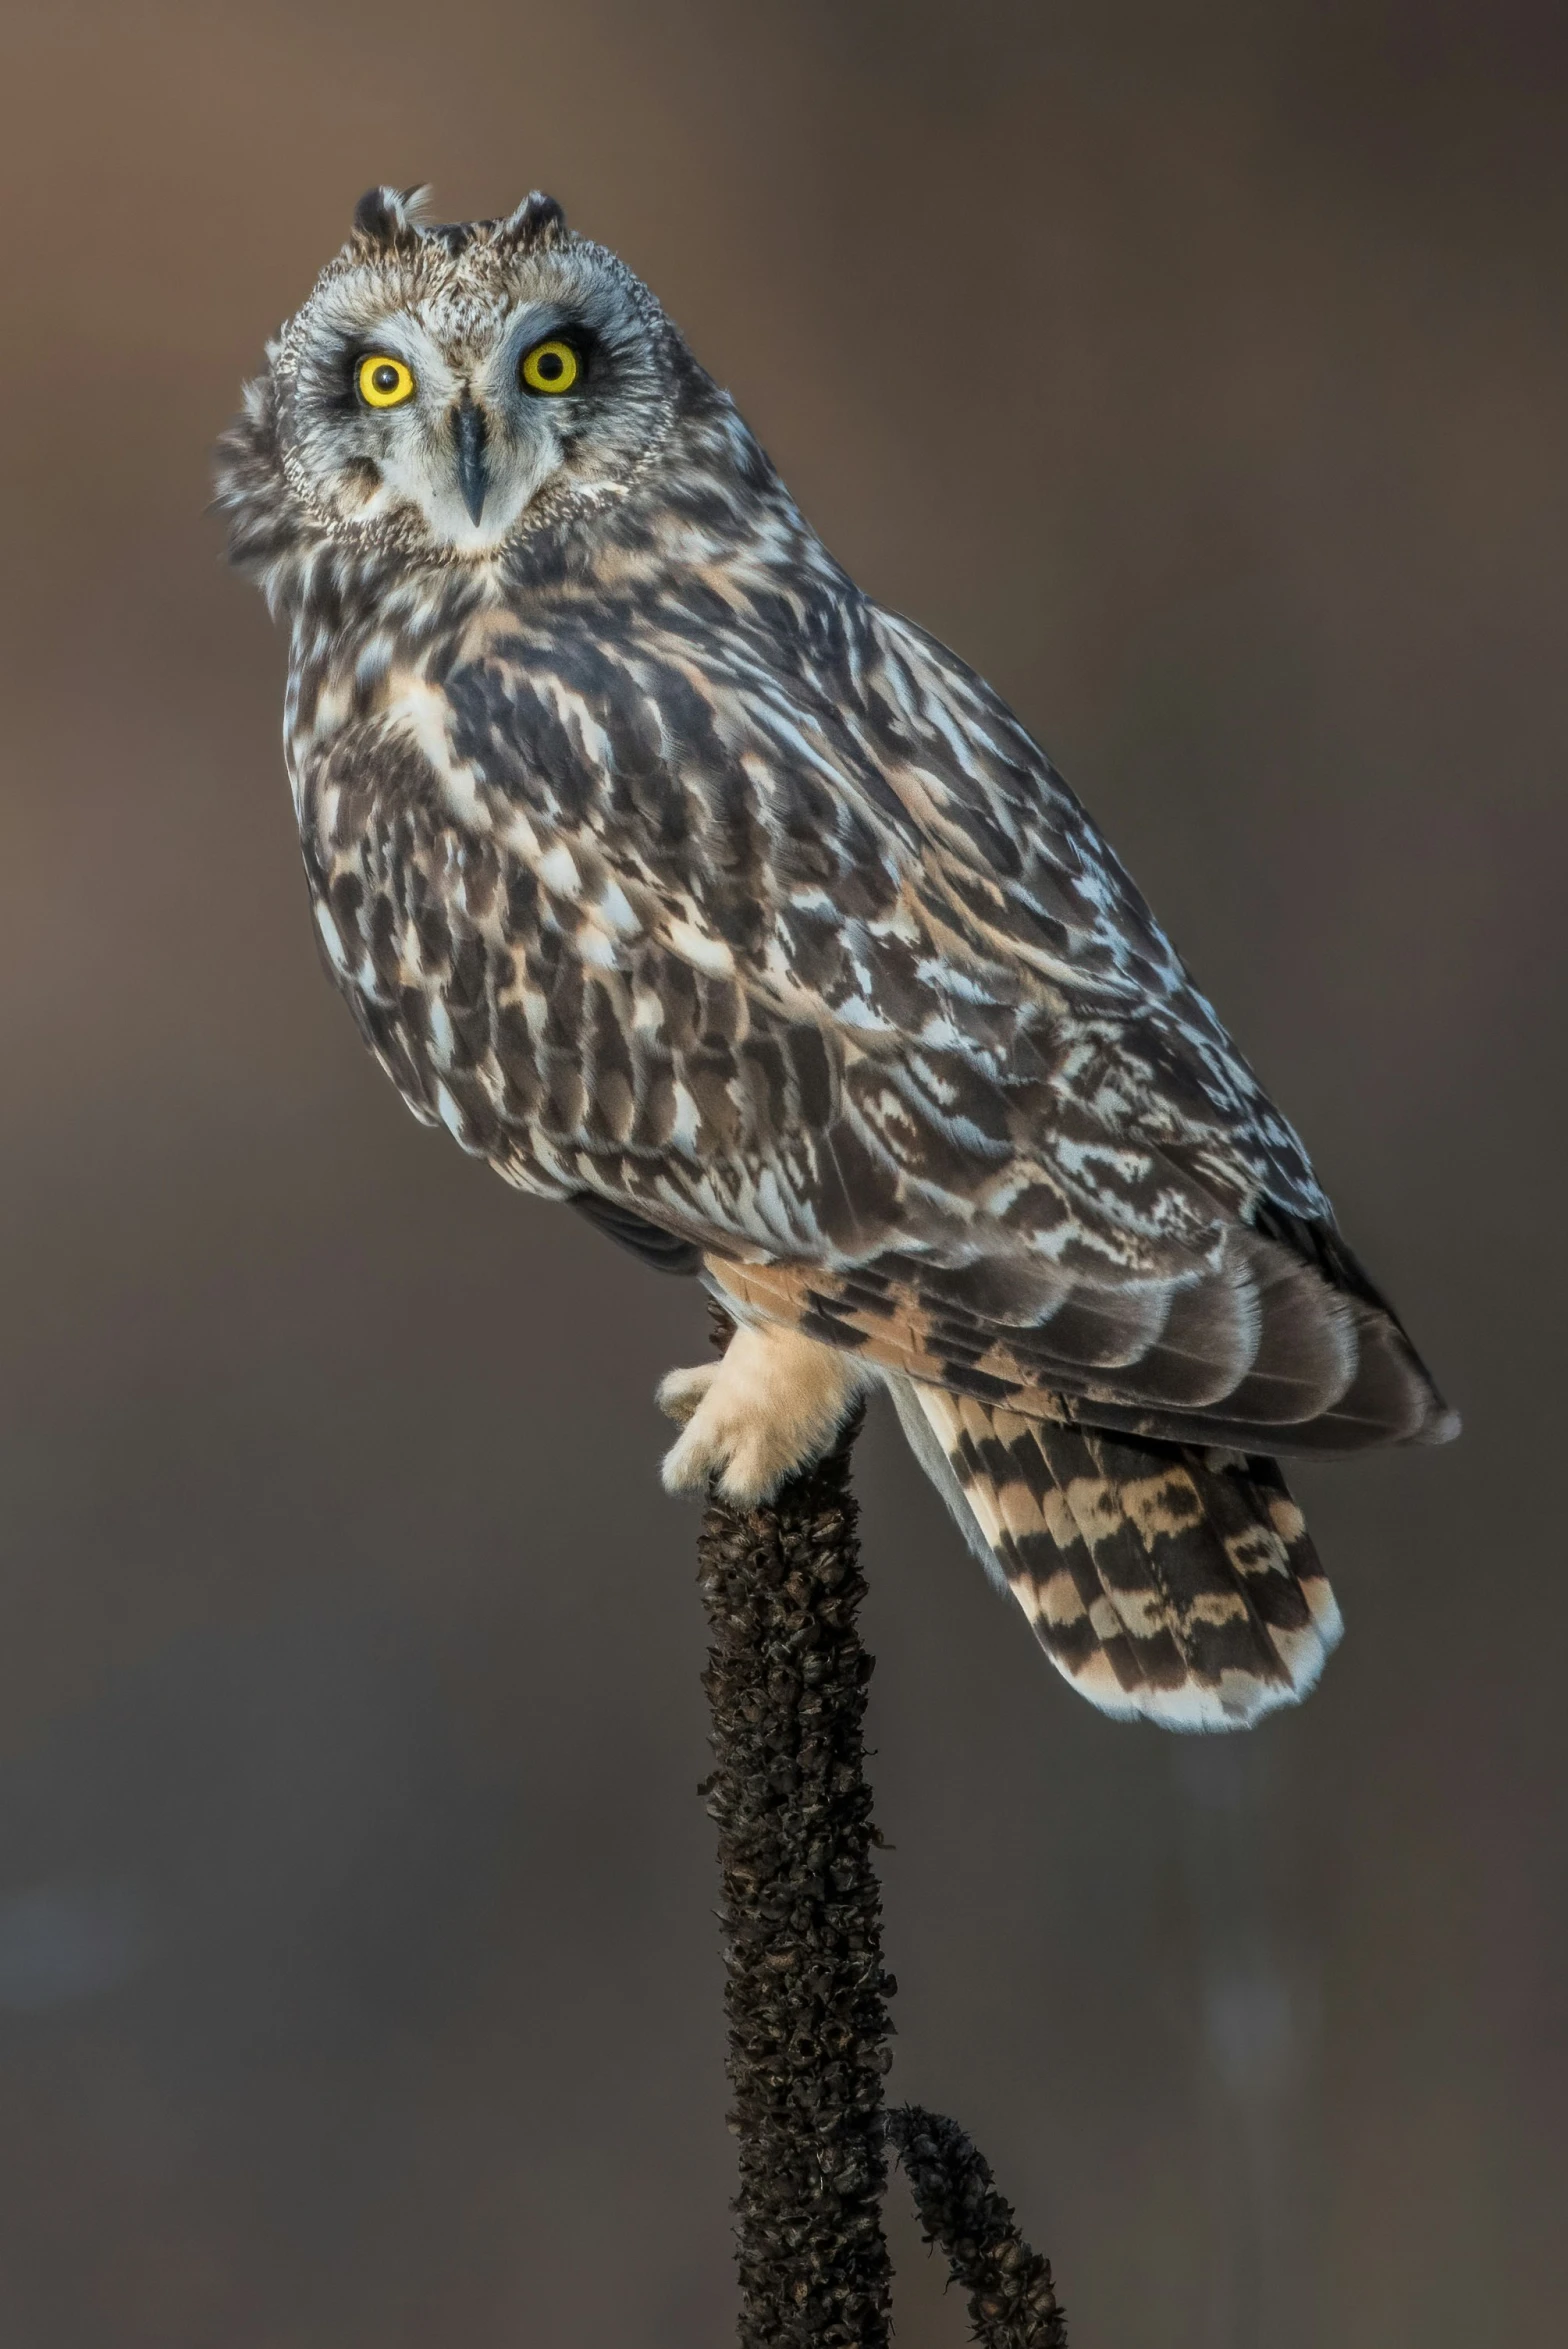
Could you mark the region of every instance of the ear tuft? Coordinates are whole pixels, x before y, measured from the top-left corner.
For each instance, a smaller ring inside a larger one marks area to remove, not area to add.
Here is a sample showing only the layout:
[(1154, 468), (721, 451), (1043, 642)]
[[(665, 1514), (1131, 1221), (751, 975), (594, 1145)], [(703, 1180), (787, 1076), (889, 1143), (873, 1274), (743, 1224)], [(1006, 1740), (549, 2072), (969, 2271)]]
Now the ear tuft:
[(413, 250), (419, 243), (418, 211), (429, 191), (424, 186), (401, 190), (386, 185), (368, 189), (355, 206), (351, 243), (367, 253), (388, 253)]
[(562, 242), (567, 234), (563, 209), (555, 198), (535, 190), (505, 219), (498, 224), (493, 241), (498, 249), (515, 252), (554, 246)]

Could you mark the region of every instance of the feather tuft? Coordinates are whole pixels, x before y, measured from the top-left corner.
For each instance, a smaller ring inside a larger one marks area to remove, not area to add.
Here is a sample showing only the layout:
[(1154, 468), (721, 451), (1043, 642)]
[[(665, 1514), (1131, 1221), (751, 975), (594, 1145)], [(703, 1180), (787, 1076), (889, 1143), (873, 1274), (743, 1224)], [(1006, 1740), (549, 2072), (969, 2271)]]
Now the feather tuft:
[(537, 190), (530, 193), (516, 209), (496, 227), (493, 241), (497, 249), (504, 252), (520, 252), (557, 246), (565, 240), (566, 224), (563, 208), (554, 197)]
[(423, 185), (401, 190), (383, 184), (365, 191), (355, 206), (350, 244), (367, 254), (385, 254), (414, 251), (420, 242), (419, 213), (430, 191)]

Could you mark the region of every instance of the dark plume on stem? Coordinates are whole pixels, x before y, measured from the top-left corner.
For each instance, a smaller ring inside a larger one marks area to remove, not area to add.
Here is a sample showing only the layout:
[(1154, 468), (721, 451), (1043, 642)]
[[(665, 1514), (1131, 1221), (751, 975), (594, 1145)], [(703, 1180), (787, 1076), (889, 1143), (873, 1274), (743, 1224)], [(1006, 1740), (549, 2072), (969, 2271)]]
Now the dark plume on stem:
[(886, 2173), (881, 2095), (890, 2026), (885, 2003), (894, 1986), (881, 1965), (879, 1897), (861, 1731), (871, 1664), (854, 1627), (861, 1595), (846, 1443), (762, 1510), (740, 1511), (712, 1500), (700, 1535), (700, 1575), (714, 1640), (704, 1681), (712, 1710), (716, 1769), (705, 1790), (718, 1827), (733, 2127), (739, 2139), (738, 2250), (742, 2349), (882, 2349), (888, 2338), (890, 2267), (879, 2214)]
[(1064, 2349), (1066, 2337), (1047, 2262), (1027, 2249), (983, 2159), (956, 2124), (913, 2107), (885, 2116), (882, 2103), (891, 2029), (886, 2003), (896, 1985), (883, 1968), (872, 1800), (864, 1769), (863, 1722), (872, 1661), (858, 1637), (857, 1612), (864, 1593), (848, 1464), (858, 1421), (828, 1457), (754, 1511), (710, 1498), (699, 1539), (699, 1571), (713, 1640), (703, 1683), (711, 1705), (715, 1771), (702, 1790), (718, 1829), (733, 2129), (739, 2141), (740, 2188), (735, 2203), (743, 2349), (888, 2349), (891, 2273), (880, 2212), (890, 2140), (908, 2175), (928, 2240), (941, 2246), (968, 2298), (975, 2339), (990, 2349)]

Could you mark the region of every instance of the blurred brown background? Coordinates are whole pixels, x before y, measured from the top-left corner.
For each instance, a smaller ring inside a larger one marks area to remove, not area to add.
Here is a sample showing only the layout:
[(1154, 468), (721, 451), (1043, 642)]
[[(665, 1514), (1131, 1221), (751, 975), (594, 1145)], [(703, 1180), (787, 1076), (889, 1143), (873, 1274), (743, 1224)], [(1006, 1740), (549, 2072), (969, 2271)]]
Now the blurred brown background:
[[(966, 1556), (886, 1424), (862, 1448), (890, 1955), (902, 1982), (895, 2088), (957, 2112), (1057, 2263), (1078, 2349), (1556, 2349), (1564, 2294), (1565, 1938), (1562, 1138), (1568, 37), (1561, 8), (1513, 0), (897, 5), (887, 0), (251, 5), (10, 0), (0, 34), (8, 328), (3, 366), (3, 1504), (0, 1579), (0, 2343), (18, 2349), (713, 2349), (733, 2336), (719, 2002), (691, 1514), (658, 1494), (655, 1376), (703, 1348), (701, 1303), (418, 1131), (362, 1052), (316, 965), (278, 749), (281, 648), (203, 514), (211, 440), (370, 181), (431, 179), (447, 215), (497, 211), (540, 183), (648, 277), (746, 411), (839, 556), (993, 676), (1086, 794), (1317, 1155), (1351, 1237), (1391, 1287), (1469, 1425), (1461, 1447), (1303, 1479), (1351, 1631), (1317, 1698), (1248, 1739), (1196, 1745), (1105, 1723), (1066, 1691)], [(965, 2330), (900, 2214), (900, 2340), (933, 2349)]]

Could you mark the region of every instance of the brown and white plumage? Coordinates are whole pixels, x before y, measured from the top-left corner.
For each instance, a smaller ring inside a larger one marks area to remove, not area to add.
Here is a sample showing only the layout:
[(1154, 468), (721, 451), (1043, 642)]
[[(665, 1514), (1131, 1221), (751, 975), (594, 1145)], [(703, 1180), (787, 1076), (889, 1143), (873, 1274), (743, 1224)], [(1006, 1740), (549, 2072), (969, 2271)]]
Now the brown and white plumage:
[[(1053, 1659), (1098, 1704), (1186, 1726), (1229, 1726), (1302, 1693), (1336, 1635), (1337, 1615), (1272, 1456), (1446, 1437), (1454, 1427), (1397, 1321), (1344, 1246), (1307, 1160), (1085, 812), (1001, 700), (950, 651), (864, 596), (825, 553), (735, 411), (631, 272), (534, 197), (506, 222), (421, 229), (407, 201), (380, 190), (278, 345), (224, 446), (220, 486), (236, 557), (258, 574), (293, 631), (286, 745), (325, 954), (367, 1041), (412, 1107), (524, 1189), (569, 1203), (657, 1265), (704, 1275), (748, 1326), (745, 1358), (669, 1393), (688, 1423), (672, 1471), (754, 1493), (828, 1438), (861, 1385), (879, 1377), (971, 1536), (1014, 1587)], [(364, 352), (392, 350), (427, 388), (391, 423), (353, 400)], [(517, 370), (547, 336), (582, 362), (570, 397), (530, 397)]]

